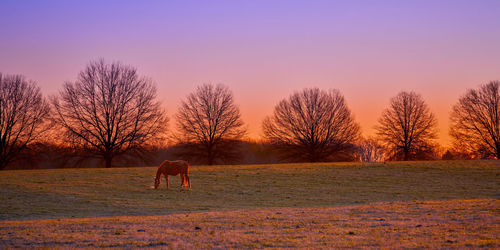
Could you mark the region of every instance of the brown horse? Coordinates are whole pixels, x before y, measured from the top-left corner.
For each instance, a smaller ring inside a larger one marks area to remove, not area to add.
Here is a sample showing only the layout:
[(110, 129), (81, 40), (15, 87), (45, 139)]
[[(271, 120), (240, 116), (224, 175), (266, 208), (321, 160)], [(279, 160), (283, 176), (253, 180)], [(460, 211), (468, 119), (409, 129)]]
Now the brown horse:
[(162, 173), (165, 177), (168, 190), (169, 186), (169, 175), (174, 176), (180, 174), (181, 180), (181, 186), (192, 188), (191, 187), (189, 176), (189, 165), (187, 161), (178, 160), (176, 161), (171, 161), (165, 160), (158, 168), (156, 175), (155, 181), (154, 188), (157, 189), (160, 183)]

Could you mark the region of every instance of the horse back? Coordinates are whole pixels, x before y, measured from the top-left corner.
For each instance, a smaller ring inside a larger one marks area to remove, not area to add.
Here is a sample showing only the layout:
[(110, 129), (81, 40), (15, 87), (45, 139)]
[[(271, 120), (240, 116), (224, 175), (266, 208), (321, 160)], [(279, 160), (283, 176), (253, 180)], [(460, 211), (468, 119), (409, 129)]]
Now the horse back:
[(172, 175), (176, 175), (180, 173), (184, 174), (188, 172), (188, 165), (187, 161), (180, 160), (172, 161), (165, 160), (161, 165), (164, 169), (165, 174)]

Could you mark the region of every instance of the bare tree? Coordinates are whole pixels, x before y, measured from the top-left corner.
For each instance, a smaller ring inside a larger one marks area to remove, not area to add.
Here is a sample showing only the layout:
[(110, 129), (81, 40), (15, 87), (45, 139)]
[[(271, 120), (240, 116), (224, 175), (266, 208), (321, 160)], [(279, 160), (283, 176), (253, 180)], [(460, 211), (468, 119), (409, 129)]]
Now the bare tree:
[(499, 81), (493, 81), (481, 86), (476, 90), (469, 89), (465, 95), (460, 98), (458, 102), (453, 108), (451, 116), (451, 125), (450, 134), (454, 139), (455, 149), (481, 158), (487, 158), (491, 157), (500, 159), (500, 110)]
[(102, 59), (91, 63), (79, 74), (77, 79), (74, 83), (68, 82), (64, 84), (63, 90), (59, 92), (59, 97), (52, 97), (51, 101), (55, 111), (53, 119), (64, 128), (67, 141), (73, 145), (84, 149), (100, 156), (104, 159), (106, 167), (111, 167), (114, 156), (140, 148), (143, 144), (152, 142), (160, 137), (165, 132), (168, 119), (164, 111), (156, 100), (156, 89), (150, 79), (139, 77), (135, 68), (117, 63), (106, 64)]
[(47, 128), (44, 124), (44, 119), (49, 111), (49, 106), (42, 96), (39, 89), (34, 82), (27, 81), (23, 76), (17, 75), (2, 75), (0, 72), (0, 170), (3, 169), (10, 163), (17, 159), (20, 153), (24, 151), (30, 143), (34, 142)]
[(237, 160), (241, 155), (239, 143), (246, 132), (241, 119), (239, 108), (234, 104), (233, 95), (227, 86), (221, 85), (204, 84), (198, 87), (195, 92), (188, 95), (186, 100), (182, 101), (176, 117), (178, 131), (177, 138), (180, 148), (179, 154), (188, 159), (194, 159), (210, 165), (220, 161), (225, 163)]
[(364, 138), (360, 140), (360, 142), (357, 147), (357, 157), (359, 161), (364, 162), (379, 162), (384, 161), (386, 156), (385, 153), (385, 148), (377, 142), (377, 140), (373, 138)]
[(413, 92), (402, 92), (391, 99), (390, 107), (383, 111), (382, 117), (379, 120), (379, 124), (376, 128), (377, 134), (382, 142), (391, 152), (390, 158), (394, 160), (398, 160), (425, 159), (427, 155), (431, 157), (435, 144), (433, 140), (437, 138), (437, 122), (435, 117), (431, 112), (420, 95)]
[(266, 118), (263, 123), (263, 130), (265, 139), (274, 147), (283, 159), (298, 161), (306, 161), (313, 162), (334, 160), (335, 155), (352, 147), (359, 135), (359, 126), (355, 121), (346, 103), (344, 98), (338, 90), (323, 91), (317, 88), (311, 88), (293, 94), (287, 99), (282, 100), (275, 108), (272, 116)]

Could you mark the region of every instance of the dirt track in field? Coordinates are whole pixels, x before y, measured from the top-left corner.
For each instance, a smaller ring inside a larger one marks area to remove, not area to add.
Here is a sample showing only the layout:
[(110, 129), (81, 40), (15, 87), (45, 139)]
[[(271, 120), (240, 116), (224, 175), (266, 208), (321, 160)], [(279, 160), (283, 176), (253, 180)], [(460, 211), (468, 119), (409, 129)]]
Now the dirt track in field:
[(0, 221), (0, 247), (43, 248), (134, 247), (191, 248), (279, 248), (300, 247), (321, 248), (344, 247), (437, 247), (453, 248), (476, 247), (500, 248), (500, 199), (478, 199), (472, 200), (389, 202), (338, 207), (320, 208), (286, 208), (238, 210), (226, 212), (203, 212), (174, 214), (159, 216), (134, 216), (39, 220), (29, 221)]

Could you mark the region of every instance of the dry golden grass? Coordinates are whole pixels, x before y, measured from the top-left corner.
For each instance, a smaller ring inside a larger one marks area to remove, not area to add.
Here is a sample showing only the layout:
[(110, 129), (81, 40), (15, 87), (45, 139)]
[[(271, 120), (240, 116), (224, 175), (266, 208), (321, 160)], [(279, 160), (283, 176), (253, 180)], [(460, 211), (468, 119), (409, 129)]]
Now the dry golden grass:
[(210, 248), (286, 248), (294, 247), (319, 248), (347, 247), (408, 248), (422, 247), (443, 248), (475, 248), (479, 247), (500, 248), (500, 220), (499, 210), (500, 204), (498, 199), (479, 199), (472, 200), (389, 202), (326, 208), (296, 208), (250, 209), (222, 212), (205, 212), (183, 213), (158, 216), (140, 216), (37, 220), (33, 221), (4, 221), (0, 227), (0, 247), (41, 248), (69, 248), (110, 247), (130, 248), (141, 247), (157, 247), (179, 249)]

